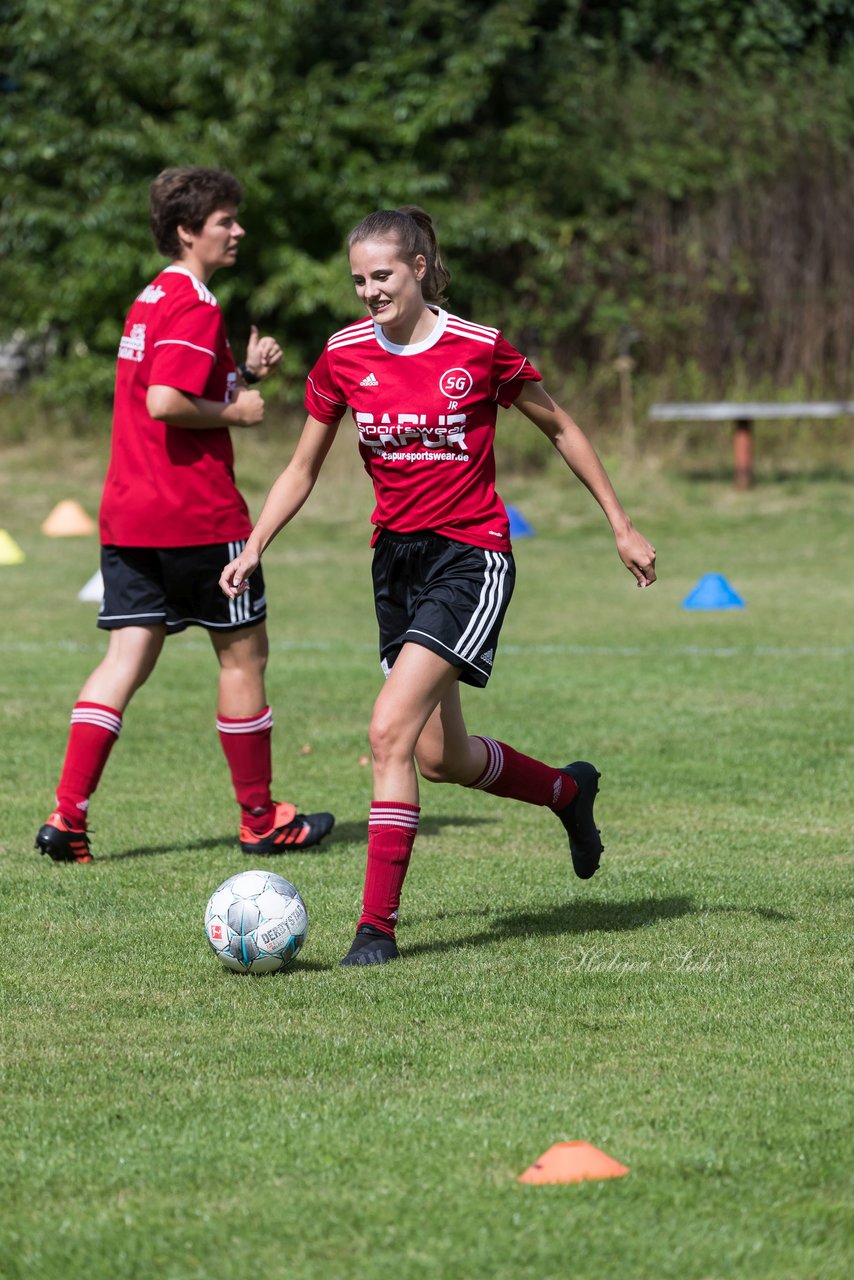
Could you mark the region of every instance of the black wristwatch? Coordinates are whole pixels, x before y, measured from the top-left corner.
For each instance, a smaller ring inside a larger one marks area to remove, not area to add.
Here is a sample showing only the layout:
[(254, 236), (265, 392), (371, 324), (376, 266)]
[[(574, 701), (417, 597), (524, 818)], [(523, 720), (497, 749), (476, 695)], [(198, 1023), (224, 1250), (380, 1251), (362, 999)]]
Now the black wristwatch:
[(261, 380), (259, 375), (252, 372), (244, 360), (244, 362), (238, 365), (238, 370), (244, 381), (247, 385), (253, 385)]

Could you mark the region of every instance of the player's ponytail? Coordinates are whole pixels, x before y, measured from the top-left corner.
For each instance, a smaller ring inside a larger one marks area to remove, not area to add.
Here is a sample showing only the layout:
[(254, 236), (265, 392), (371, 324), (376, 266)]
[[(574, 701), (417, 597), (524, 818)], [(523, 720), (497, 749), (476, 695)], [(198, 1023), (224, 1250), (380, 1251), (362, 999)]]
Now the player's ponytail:
[(425, 302), (443, 306), (447, 300), (443, 294), (450, 281), (450, 273), (443, 264), (435, 231), (431, 217), (419, 206), (404, 206), (396, 210), (380, 210), (368, 216), (351, 231), (347, 239), (348, 251), (358, 242), (374, 239), (395, 239), (401, 259), (412, 264), (418, 255), (424, 256), (427, 265), (425, 275), (421, 282)]
[(419, 234), (417, 238), (419, 247), (409, 251), (412, 257), (419, 253), (423, 254), (428, 265), (422, 284), (422, 291), (425, 301), (438, 305), (444, 305), (447, 300), (444, 293), (450, 283), (451, 275), (442, 262), (437, 238), (431, 217), (419, 206), (404, 206), (395, 211), (416, 225)]

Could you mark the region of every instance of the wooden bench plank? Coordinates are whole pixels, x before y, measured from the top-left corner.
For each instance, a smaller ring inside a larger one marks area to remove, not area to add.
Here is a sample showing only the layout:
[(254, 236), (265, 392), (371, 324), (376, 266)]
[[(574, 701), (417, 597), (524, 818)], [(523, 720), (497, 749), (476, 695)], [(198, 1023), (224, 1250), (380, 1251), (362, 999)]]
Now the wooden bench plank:
[(829, 418), (854, 414), (854, 401), (833, 402), (782, 402), (778, 403), (760, 402), (672, 403), (652, 404), (649, 413), (649, 419), (667, 421), (733, 421), (741, 419), (784, 419), (804, 417)]
[(854, 401), (814, 402), (725, 402), (659, 403), (651, 405), (648, 416), (651, 420), (688, 422), (697, 421), (733, 423), (733, 453), (735, 486), (742, 491), (753, 484), (753, 424), (755, 420), (813, 418), (830, 419), (854, 414)]

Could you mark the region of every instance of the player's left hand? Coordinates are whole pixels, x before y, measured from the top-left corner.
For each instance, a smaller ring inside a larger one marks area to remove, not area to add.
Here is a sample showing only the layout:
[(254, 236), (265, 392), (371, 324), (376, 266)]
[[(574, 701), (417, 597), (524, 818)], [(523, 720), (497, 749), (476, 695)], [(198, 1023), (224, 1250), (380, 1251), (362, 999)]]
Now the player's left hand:
[(257, 326), (252, 325), (250, 331), (245, 362), (250, 372), (260, 379), (266, 378), (282, 360), (282, 350), (274, 338), (270, 336), (260, 337)]
[(636, 579), (638, 587), (645, 588), (656, 581), (655, 561), (656, 557), (655, 548), (636, 530), (631, 526), (624, 532), (617, 536), (617, 548), (623, 562)]
[(248, 579), (260, 562), (260, 557), (247, 546), (242, 552), (225, 566), (219, 580), (219, 587), (228, 598), (233, 599), (247, 591), (249, 586)]

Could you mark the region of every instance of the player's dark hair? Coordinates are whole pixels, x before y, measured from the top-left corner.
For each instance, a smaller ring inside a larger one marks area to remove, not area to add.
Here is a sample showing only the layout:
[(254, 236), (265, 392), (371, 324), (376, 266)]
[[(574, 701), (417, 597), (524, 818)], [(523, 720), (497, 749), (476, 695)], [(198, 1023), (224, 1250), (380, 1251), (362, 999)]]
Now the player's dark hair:
[(444, 291), (450, 283), (451, 275), (442, 262), (437, 238), (430, 216), (418, 206), (404, 206), (395, 210), (379, 210), (366, 217), (347, 236), (348, 252), (356, 243), (368, 240), (393, 239), (397, 242), (399, 257), (411, 265), (419, 254), (426, 259), (426, 272), (421, 284), (425, 302), (443, 306), (446, 302)]
[(174, 261), (182, 256), (183, 249), (176, 228), (183, 226), (194, 232), (201, 231), (208, 217), (218, 209), (239, 205), (243, 194), (241, 185), (233, 175), (225, 170), (190, 166), (164, 169), (151, 184), (149, 191), (150, 224), (157, 250)]

